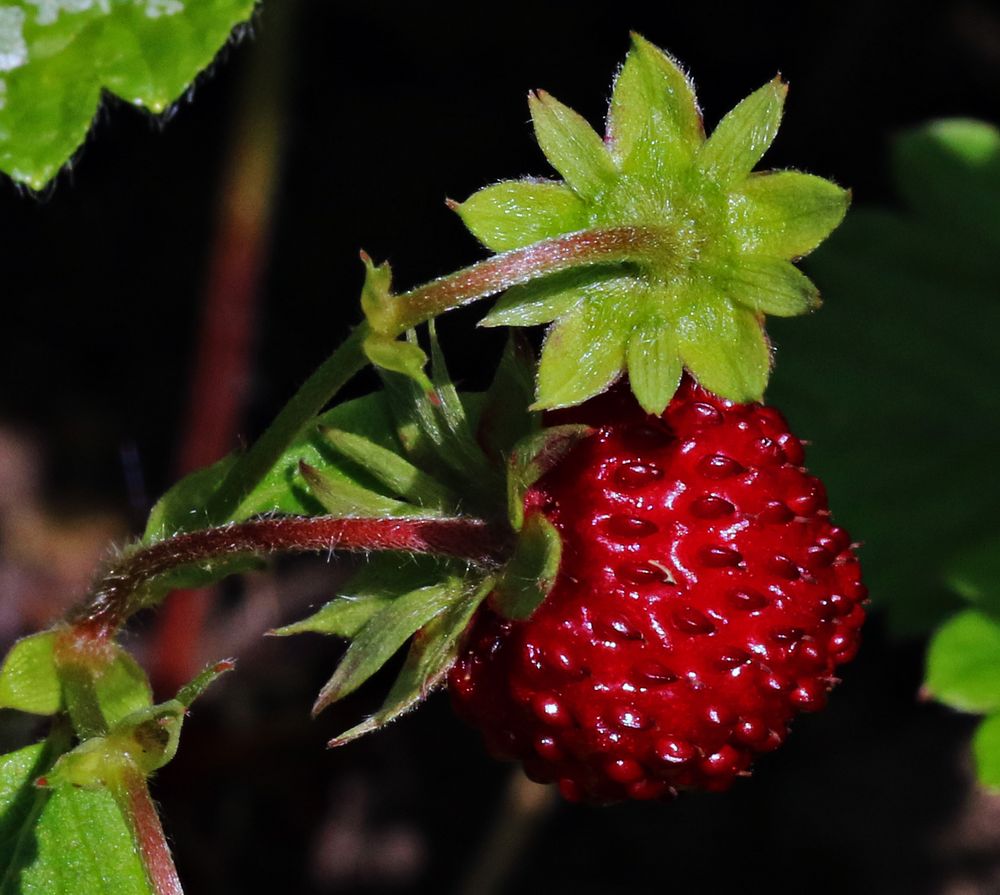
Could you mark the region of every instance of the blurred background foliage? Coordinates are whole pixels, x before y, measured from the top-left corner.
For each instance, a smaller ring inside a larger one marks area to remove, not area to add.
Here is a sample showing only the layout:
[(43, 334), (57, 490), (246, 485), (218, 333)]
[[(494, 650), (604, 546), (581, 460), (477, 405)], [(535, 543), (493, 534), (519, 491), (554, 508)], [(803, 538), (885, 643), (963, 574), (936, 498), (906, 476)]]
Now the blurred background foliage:
[[(986, 0), (945, 1), (919, 13), (899, 0), (870, 0), (775, 10), (714, 4), (648, 8), (636, 4), (463, 7), (377, 2), (356, 6), (266, 2), (252, 40), (233, 46), (165, 125), (108, 101), (84, 150), (39, 200), (0, 185), (5, 311), (0, 377), (0, 636), (6, 642), (47, 622), (78, 594), (108, 537), (139, 531), (150, 504), (177, 476), (255, 433), (358, 318), (359, 248), (391, 261), (401, 286), (423, 281), (479, 258), (480, 250), (443, 204), (501, 178), (547, 173), (527, 125), (526, 92), (542, 86), (598, 123), (631, 27), (670, 50), (692, 70), (709, 124), (779, 69), (792, 86), (784, 125), (764, 165), (805, 169), (853, 188), (855, 206), (845, 226), (808, 262), (826, 305), (810, 319), (772, 322), (778, 362), (769, 395), (811, 445), (808, 464), (827, 481), (835, 513), (860, 542), (875, 606), (864, 648), (824, 714), (802, 720), (789, 744), (729, 795), (686, 797), (674, 805), (535, 811), (533, 826), (503, 802), (507, 769), (489, 761), (440, 698), (371, 741), (327, 754), (323, 742), (373, 705), (364, 691), (317, 723), (307, 720), (309, 700), (334, 663), (329, 644), (260, 642), (259, 633), (330, 595), (337, 570), (302, 561), (192, 599), (174, 627), (148, 619), (127, 644), (149, 660), (184, 640), (184, 667), (236, 652), (242, 665), (197, 705), (179, 754), (155, 786), (189, 891), (401, 892), (444, 891), (700, 891), (800, 892), (807, 875), (811, 892), (948, 893), (1000, 890), (1000, 804), (975, 786), (967, 752), (973, 721), (919, 697), (927, 636), (967, 601), (973, 603), (937, 634), (926, 692), (975, 713), (1000, 710), (996, 641), (997, 504), (1000, 164), (994, 127), (1000, 93), (1000, 13)], [(483, 311), (473, 308), (443, 320), (440, 331), (455, 376), (468, 389), (486, 385), (501, 336), (468, 330)], [(977, 738), (981, 774), (996, 784), (997, 724), (987, 722)], [(4, 747), (29, 736), (21, 721), (2, 717)], [(183, 670), (160, 663), (164, 683)]]

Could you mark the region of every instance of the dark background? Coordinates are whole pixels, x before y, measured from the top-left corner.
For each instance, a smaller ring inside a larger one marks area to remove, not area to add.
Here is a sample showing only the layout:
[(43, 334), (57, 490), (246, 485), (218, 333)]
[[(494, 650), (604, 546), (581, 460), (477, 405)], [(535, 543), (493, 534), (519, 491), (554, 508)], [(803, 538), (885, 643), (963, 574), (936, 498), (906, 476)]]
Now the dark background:
[[(399, 286), (412, 285), (469, 263), (483, 254), (442, 201), (504, 177), (549, 173), (531, 137), (525, 96), (542, 86), (597, 123), (603, 115), (612, 74), (627, 50), (629, 28), (668, 49), (690, 67), (709, 128), (737, 101), (780, 71), (791, 85), (786, 120), (766, 163), (808, 170), (852, 187), (857, 205), (892, 202), (886, 147), (897, 131), (939, 115), (996, 118), (1000, 83), (1000, 11), (990, 2), (940, 3), (918, 12), (911, 3), (874, 1), (808, 5), (639, 4), (487, 4), (458, 11), (428, 4), (374, 2), (353, 6), (303, 0), (294, 5), (284, 144), (242, 434), (254, 435), (358, 318), (359, 248), (392, 262)], [(68, 515), (97, 506), (125, 514), (172, 482), (222, 179), (251, 44), (232, 45), (165, 126), (112, 100), (71, 169), (41, 198), (0, 185), (4, 317), (0, 419), (35, 438), (43, 455), (46, 504)], [(687, 795), (672, 805), (628, 805), (604, 809), (555, 806), (512, 860), (503, 892), (1000, 892), (1000, 808), (972, 790), (966, 752), (972, 722), (918, 699), (924, 644), (890, 639), (878, 614), (868, 626), (866, 645), (823, 714), (801, 720), (789, 743), (726, 796)], [(380, 684), (317, 723), (307, 719), (311, 698), (334, 664), (335, 645), (269, 642), (243, 654), (241, 668), (192, 716), (179, 757), (155, 787), (189, 892), (452, 892), (466, 878), (498, 811), (509, 770), (485, 758), (474, 735), (452, 719), (443, 696), (371, 740), (328, 754), (324, 740), (371, 704)], [(452, 315), (442, 333), (458, 379), (469, 388), (485, 384), (493, 336), (466, 337), (474, 311)], [(145, 487), (128, 486), (122, 459), (134, 447)], [(295, 565), (278, 575), (282, 588), (306, 575)], [(266, 11), (253, 29), (261, 42), (271, 35)], [(236, 585), (222, 595), (231, 606), (242, 598)], [(316, 600), (328, 584), (309, 578)]]

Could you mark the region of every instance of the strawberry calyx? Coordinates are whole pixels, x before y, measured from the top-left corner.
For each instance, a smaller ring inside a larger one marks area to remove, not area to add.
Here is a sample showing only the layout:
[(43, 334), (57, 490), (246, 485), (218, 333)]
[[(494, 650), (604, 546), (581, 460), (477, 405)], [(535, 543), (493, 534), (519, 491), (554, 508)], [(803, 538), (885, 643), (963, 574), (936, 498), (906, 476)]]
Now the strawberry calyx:
[(423, 357), (395, 336), (429, 316), (498, 292), (504, 292), (481, 326), (549, 326), (538, 370), (535, 410), (574, 406), (604, 391), (626, 371), (637, 400), (647, 413), (660, 414), (676, 391), (685, 370), (714, 394), (736, 402), (760, 401), (771, 370), (771, 350), (763, 325), (764, 315), (795, 316), (819, 306), (818, 289), (793, 263), (814, 249), (842, 221), (850, 193), (827, 180), (796, 171), (758, 172), (752, 171), (775, 139), (788, 87), (778, 76), (743, 100), (706, 136), (693, 85), (675, 59), (636, 34), (633, 45), (615, 80), (603, 139), (581, 116), (542, 90), (529, 95), (529, 104), (537, 142), (561, 180), (530, 178), (496, 183), (451, 206), (485, 247), (499, 254), (485, 262), (406, 293), (392, 295), (388, 265), (369, 265), (363, 303), (372, 332), (364, 348), (371, 361), (418, 377)]

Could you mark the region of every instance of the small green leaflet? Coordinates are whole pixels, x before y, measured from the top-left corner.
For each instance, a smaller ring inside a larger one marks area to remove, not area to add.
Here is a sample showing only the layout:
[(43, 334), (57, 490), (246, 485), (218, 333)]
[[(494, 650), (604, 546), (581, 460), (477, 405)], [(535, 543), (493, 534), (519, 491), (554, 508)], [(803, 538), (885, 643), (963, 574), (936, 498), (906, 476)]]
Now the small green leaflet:
[(41, 715), (51, 715), (58, 711), (62, 704), (62, 689), (54, 663), (53, 650), (56, 632), (48, 631), (21, 639), (12, 646), (0, 669), (0, 708), (8, 708)]
[(131, 104), (159, 114), (176, 102), (201, 70), (208, 66), (238, 23), (245, 21), (253, 10), (255, 0), (7, 0), (0, 8), (0, 168), (18, 182), (39, 190), (52, 179), (84, 140), (100, 103), (102, 90), (107, 89)]
[(65, 786), (52, 790), (35, 788), (34, 781), (48, 770), (57, 749), (43, 742), (0, 757), (0, 895), (154, 895), (127, 824), (112, 793), (105, 789), (91, 790)]
[(925, 688), (930, 695), (959, 710), (973, 712), (992, 712), (1000, 709), (1000, 622), (974, 610), (967, 610), (952, 618), (937, 631), (929, 647)]

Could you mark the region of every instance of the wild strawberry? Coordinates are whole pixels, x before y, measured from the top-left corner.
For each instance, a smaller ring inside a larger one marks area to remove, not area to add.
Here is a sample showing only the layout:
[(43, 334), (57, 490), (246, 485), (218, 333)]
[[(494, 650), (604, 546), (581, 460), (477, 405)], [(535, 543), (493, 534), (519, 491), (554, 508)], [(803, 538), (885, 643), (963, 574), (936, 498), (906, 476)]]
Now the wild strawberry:
[(823, 707), (836, 666), (856, 653), (866, 592), (848, 534), (832, 524), (822, 483), (803, 469), (803, 448), (778, 411), (764, 405), (727, 402), (686, 381), (661, 417), (645, 415), (628, 392), (617, 390), (574, 410), (574, 416), (597, 429), (526, 493), (525, 511), (545, 514), (563, 538), (562, 561), (554, 588), (528, 621), (512, 621), (484, 606), (478, 613), (448, 682), (459, 714), (481, 729), (489, 749), (498, 756), (522, 760), (528, 776), (540, 782), (557, 781), (566, 799), (605, 801), (669, 797), (679, 789), (723, 790), (748, 770), (755, 755), (776, 748), (785, 738), (794, 714)]

